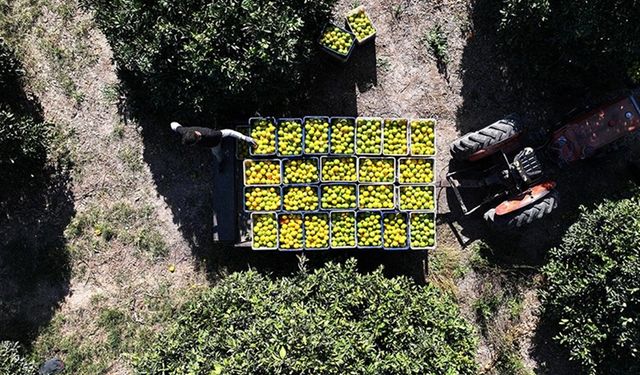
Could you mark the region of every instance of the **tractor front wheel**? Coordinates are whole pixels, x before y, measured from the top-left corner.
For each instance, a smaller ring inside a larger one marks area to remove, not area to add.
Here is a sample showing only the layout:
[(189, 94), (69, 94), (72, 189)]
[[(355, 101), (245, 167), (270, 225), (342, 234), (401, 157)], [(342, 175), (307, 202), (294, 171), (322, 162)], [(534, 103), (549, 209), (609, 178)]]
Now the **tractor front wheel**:
[(461, 161), (472, 160), (477, 160), (490, 155), (498, 151), (522, 132), (522, 127), (516, 117), (513, 115), (500, 120), (477, 131), (468, 133), (454, 141), (450, 147), (450, 152), (453, 158)]
[(516, 229), (532, 223), (550, 214), (558, 205), (559, 195), (558, 191), (554, 189), (541, 199), (528, 206), (524, 207), (517, 211), (504, 215), (498, 215), (494, 212), (497, 210), (493, 208), (485, 213), (484, 218), (490, 225), (492, 227), (499, 230), (502, 229)]

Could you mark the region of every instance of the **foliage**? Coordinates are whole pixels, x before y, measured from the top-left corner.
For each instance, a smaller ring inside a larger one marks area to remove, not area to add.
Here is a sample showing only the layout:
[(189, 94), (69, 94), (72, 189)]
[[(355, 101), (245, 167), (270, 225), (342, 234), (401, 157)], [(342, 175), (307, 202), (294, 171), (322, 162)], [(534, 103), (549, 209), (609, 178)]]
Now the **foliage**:
[(38, 113), (34, 114), (32, 109), (33, 104), (27, 97), (23, 89), (23, 71), (20, 63), (16, 60), (10, 47), (0, 38), (0, 180), (9, 181), (32, 175), (41, 170), (46, 160), (48, 150), (51, 137), (50, 125), (40, 120)]
[(448, 45), (447, 36), (444, 31), (441, 25), (438, 24), (429, 30), (425, 36), (425, 40), (424, 41), (429, 51), (434, 57), (438, 65), (439, 71), (446, 71), (446, 67), (450, 60), (448, 49)]
[(304, 0), (288, 1), (266, 0), (233, 0), (208, 2), (189, 0), (177, 2), (129, 0), (86, 0), (95, 11), (95, 18), (110, 42), (119, 68), (144, 87), (145, 100), (158, 108), (192, 110), (216, 113), (223, 109), (229, 109), (256, 102), (279, 101), (299, 88), (304, 71), (304, 64), (312, 59), (317, 49), (316, 45), (321, 26), (328, 20), (334, 0)]
[(600, 372), (626, 374), (640, 371), (640, 263), (640, 199), (635, 198), (614, 202), (605, 202), (591, 212), (583, 209), (579, 220), (568, 230), (560, 246), (550, 251), (550, 262), (543, 270), (548, 282), (542, 296), (546, 312), (559, 326), (558, 341), (569, 349), (571, 358), (581, 364), (589, 374)]
[(510, 47), (512, 52), (519, 51), (529, 55), (534, 55), (548, 66), (560, 62), (587, 71), (608, 71), (619, 70), (623, 75), (640, 56), (640, 39), (636, 38), (640, 30), (638, 22), (640, 11), (636, 0), (595, 0), (579, 1), (541, 0), (502, 0), (500, 29), (505, 40)]
[(312, 273), (303, 272), (292, 277), (273, 280), (254, 271), (233, 274), (214, 287), (201, 292), (177, 314), (175, 323), (155, 340), (144, 352), (134, 358), (134, 366), (139, 374), (175, 373), (180, 374), (311, 374), (315, 373), (330, 374), (473, 374), (476, 368), (474, 360), (476, 341), (472, 327), (462, 318), (456, 305), (448, 295), (431, 286), (422, 288), (405, 278), (386, 279), (381, 270), (365, 275), (357, 273), (355, 261), (351, 260), (344, 265), (331, 264)]
[(0, 341), (0, 375), (33, 375), (37, 373), (36, 365), (23, 356), (20, 351), (20, 345), (16, 342), (4, 341)]

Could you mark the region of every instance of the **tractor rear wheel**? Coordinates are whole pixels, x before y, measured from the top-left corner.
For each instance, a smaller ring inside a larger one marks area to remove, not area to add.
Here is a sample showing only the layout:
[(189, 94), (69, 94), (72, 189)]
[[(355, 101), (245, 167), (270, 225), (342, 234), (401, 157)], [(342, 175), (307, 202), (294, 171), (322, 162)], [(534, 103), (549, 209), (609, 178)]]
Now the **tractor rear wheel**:
[(517, 211), (504, 215), (496, 215), (495, 208), (493, 208), (485, 213), (484, 218), (490, 225), (492, 227), (496, 229), (516, 229), (534, 222), (550, 214), (558, 205), (559, 195), (558, 191), (554, 189), (541, 199), (528, 206), (524, 207)]
[(462, 161), (469, 160), (471, 156), (483, 150), (489, 151), (481, 157), (490, 155), (500, 149), (499, 145), (503, 144), (517, 136), (522, 132), (522, 128), (516, 116), (509, 116), (483, 128), (474, 132), (468, 133), (454, 141), (450, 147), (450, 153), (454, 159)]

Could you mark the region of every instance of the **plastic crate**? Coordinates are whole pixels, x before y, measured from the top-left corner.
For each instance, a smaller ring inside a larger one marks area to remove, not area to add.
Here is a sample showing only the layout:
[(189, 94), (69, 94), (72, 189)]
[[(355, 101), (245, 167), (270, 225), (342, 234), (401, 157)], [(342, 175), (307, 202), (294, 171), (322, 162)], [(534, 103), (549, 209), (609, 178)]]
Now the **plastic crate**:
[[(357, 231), (356, 212), (347, 210), (335, 210), (329, 212), (330, 220), (330, 247), (333, 249), (349, 249), (356, 248), (357, 240)], [(353, 228), (353, 238), (354, 242), (353, 246), (342, 246), (334, 244), (334, 234), (333, 236), (334, 228), (334, 214), (348, 214), (354, 217)]]
[[(357, 248), (362, 249), (378, 249), (383, 248), (383, 242), (382, 231), (383, 227), (382, 216), (382, 211), (372, 210), (370, 211), (358, 211), (356, 215), (356, 244)], [(359, 218), (370, 214), (376, 214), (380, 216), (380, 232), (379, 234), (380, 244), (376, 246), (361, 245), (360, 240), (358, 233), (357, 234), (358, 228)]]
[[(355, 155), (356, 149), (356, 117), (330, 117), (330, 128), (329, 151), (329, 155)], [(349, 152), (341, 153), (333, 152), (333, 133), (334, 135), (333, 129), (334, 123), (341, 120), (348, 120), (352, 122), (354, 128), (352, 137), (353, 139), (353, 148)]]
[[(437, 138), (438, 140), (437, 133), (437, 120), (432, 118), (422, 119), (424, 118), (417, 118), (415, 119), (410, 119), (409, 122), (409, 154), (413, 156), (429, 156), (434, 157), (437, 153)], [(434, 123), (434, 142), (433, 140), (434, 148), (434, 153), (432, 154), (418, 154), (414, 152), (413, 151), (411, 146), (413, 145), (412, 136), (411, 122), (415, 121), (433, 121)]]
[[(328, 184), (323, 184), (319, 187), (320, 189), (320, 210), (347, 210), (356, 209), (358, 206), (358, 200), (359, 200), (357, 184), (353, 183), (326, 183)], [(322, 201), (322, 197), (324, 193), (323, 187), (330, 187), (332, 186), (345, 186), (352, 187), (354, 191), (356, 199), (355, 203), (355, 207), (351, 208), (324, 207)]]
[[(281, 210), (283, 205), (282, 191), (280, 186), (259, 185), (261, 186), (245, 186), (243, 189), (243, 197), (242, 195), (243, 208), (245, 212), (254, 212), (258, 213), (263, 212), (275, 212)], [(277, 190), (277, 194), (279, 198), (279, 204), (277, 210), (250, 210), (247, 206), (246, 195), (249, 190), (258, 189), (268, 189), (273, 188)]]
[[(397, 207), (396, 190), (394, 184), (358, 184), (358, 209), (363, 210), (375, 210), (382, 211), (395, 210)], [(374, 186), (374, 189), (382, 187), (387, 186), (391, 188), (393, 198), (393, 202), (392, 207), (379, 207), (375, 208), (371, 207), (363, 207), (362, 189), (366, 189), (370, 186)]]
[(252, 133), (253, 129), (253, 125), (256, 121), (261, 120), (267, 120), (271, 121), (276, 128), (275, 140), (275, 144), (274, 151), (270, 153), (257, 153), (255, 152), (256, 148), (251, 146), (250, 151), (250, 156), (272, 156), (276, 155), (276, 152), (278, 148), (277, 131), (277, 123), (273, 117), (253, 117), (249, 119), (249, 123), (250, 133)]
[[(250, 156), (250, 150), (251, 146), (246, 142), (236, 142), (236, 150), (235, 155), (237, 160), (244, 160)], [(236, 127), (236, 130), (242, 134), (249, 136), (250, 132), (249, 126), (245, 125)], [(246, 151), (247, 152), (243, 152), (243, 150)]]
[[(251, 242), (252, 250), (277, 250), (279, 247), (279, 226), (277, 216), (275, 213), (251, 213), (251, 230), (252, 238)], [(273, 217), (276, 222), (275, 224), (277, 229), (276, 240), (276, 247), (255, 247), (255, 233), (254, 228), (255, 218), (261, 215), (268, 215)]]
[(356, 35), (356, 40), (360, 46), (361, 45), (370, 40), (374, 39), (377, 33), (377, 29), (373, 23), (371, 18), (364, 8), (365, 7), (361, 5), (348, 12), (345, 16), (345, 21), (347, 26), (351, 32), (355, 35), (355, 31), (350, 22), (349, 21), (349, 16), (353, 14), (357, 14), (361, 10), (362, 10), (371, 23), (374, 30), (374, 33), (360, 40)]
[[(314, 184), (320, 182), (320, 165), (319, 158), (315, 157), (307, 157), (303, 158), (291, 158), (283, 159), (282, 164), (281, 177), (282, 175), (282, 183), (285, 185), (308, 184)], [(315, 162), (317, 169), (317, 179), (313, 181), (309, 182), (285, 182), (285, 175), (286, 177), (285, 170), (287, 165), (293, 161), (310, 161)]]
[[(357, 182), (358, 176), (358, 166), (357, 157), (353, 156), (321, 156), (320, 159), (320, 181), (324, 183), (325, 182), (349, 182), (353, 183)], [(352, 180), (326, 180), (324, 175), (323, 175), (322, 171), (327, 160), (332, 160), (335, 159), (353, 159), (355, 168), (355, 178)]]
[[(436, 162), (435, 158), (431, 157), (417, 157), (402, 157), (398, 159), (396, 175), (397, 175), (397, 180), (400, 185), (415, 184), (435, 185), (435, 183), (437, 176)], [(433, 178), (431, 182), (423, 182), (419, 181), (417, 182), (401, 181), (400, 166), (408, 160), (427, 160), (431, 161), (432, 165), (432, 170)]]
[[(391, 184), (395, 183), (398, 179), (396, 164), (396, 159), (392, 157), (358, 157), (358, 168), (357, 166), (358, 174), (358, 182), (366, 184)], [(393, 173), (394, 175), (392, 181), (363, 181), (361, 177), (361, 173), (363, 169), (362, 166), (365, 160), (391, 160), (393, 165)]]
[[(322, 50), (338, 60), (342, 62), (346, 62), (351, 55), (356, 45), (357, 40), (354, 34), (347, 30), (332, 23), (327, 23), (323, 29), (318, 42)], [(330, 25), (350, 35), (352, 40), (352, 43), (346, 55), (343, 55), (332, 49), (322, 43), (322, 37), (325, 33), (326, 29), (330, 27)]]
[[(409, 212), (409, 246), (411, 250), (430, 250), (434, 249), (437, 245), (437, 232), (435, 220), (435, 213), (413, 212)], [(431, 246), (422, 246), (414, 245), (412, 238), (412, 218), (417, 215), (429, 215), (434, 223), (434, 244)]]
[[(303, 237), (304, 243), (303, 245), (305, 250), (325, 250), (329, 249), (330, 245), (330, 228), (331, 226), (330, 221), (330, 217), (328, 213), (320, 212), (305, 212), (303, 216), (304, 228), (304, 233)], [(327, 221), (327, 233), (326, 246), (322, 247), (310, 247), (307, 243), (307, 236), (306, 238), (307, 230), (307, 218), (312, 216), (325, 216)]]
[(278, 225), (278, 229), (279, 237), (282, 232), (281, 230), (282, 226), (282, 216), (293, 216), (300, 217), (301, 221), (301, 225), (300, 230), (302, 233), (301, 246), (294, 248), (284, 248), (281, 242), (279, 240), (279, 250), (284, 252), (293, 251), (302, 251), (304, 248), (304, 218), (302, 213), (278, 213), (277, 218)]
[[(282, 182), (282, 165), (281, 160), (277, 159), (245, 159), (243, 162), (243, 186), (255, 186), (280, 185)], [(258, 163), (257, 162), (278, 163), (278, 169), (279, 179), (277, 183), (251, 184), (247, 183), (246, 172), (247, 174), (247, 165), (250, 163)]]
[(302, 123), (303, 127), (303, 154), (308, 155), (316, 155), (318, 156), (323, 155), (327, 155), (329, 152), (329, 141), (331, 133), (331, 129), (330, 125), (327, 129), (327, 148), (326, 152), (307, 152), (306, 149), (307, 137), (307, 133), (305, 125), (307, 121), (316, 119), (321, 120), (325, 122), (330, 123), (330, 118), (326, 116), (305, 116)]
[(291, 185), (285, 186), (282, 190), (282, 204), (283, 212), (288, 213), (297, 213), (306, 211), (310, 211), (305, 209), (293, 210), (287, 209), (285, 203), (285, 197), (288, 191), (292, 189), (303, 189), (307, 187), (310, 187), (315, 190), (317, 199), (318, 205), (316, 209), (312, 209), (312, 211), (316, 211), (320, 209), (320, 187), (317, 185), (302, 184), (304, 185)]
[[(436, 212), (437, 206), (437, 198), (435, 194), (435, 186), (432, 184), (404, 184), (402, 185), (396, 186), (397, 191), (396, 194), (398, 209), (402, 211), (423, 212), (429, 212), (431, 213)], [(432, 193), (433, 197), (434, 205), (433, 209), (411, 209), (402, 207), (402, 191), (413, 187), (422, 187), (430, 189)]]
[[(383, 214), (383, 222), (382, 226), (383, 240), (383, 244), (384, 250), (398, 251), (399, 250), (408, 250), (410, 245), (410, 237), (409, 229), (410, 225), (409, 220), (409, 215), (405, 212), (388, 212)], [(396, 215), (396, 214), (404, 216), (404, 221), (406, 225), (407, 223), (407, 228), (405, 232), (405, 242), (404, 246), (398, 247), (387, 247), (384, 242), (385, 236), (385, 230), (384, 218), (392, 215)]]
[[(367, 155), (378, 156), (382, 155), (383, 147), (383, 136), (382, 132), (383, 124), (383, 119), (378, 117), (357, 117), (356, 120), (356, 155)], [(358, 122), (362, 120), (365, 121), (380, 121), (380, 135), (379, 152), (371, 153), (358, 152), (358, 135), (359, 131)]]
[[(276, 128), (276, 135), (277, 155), (284, 158), (300, 156), (303, 154), (304, 146), (304, 139), (303, 122), (301, 118), (278, 118)], [(279, 134), (281, 127), (281, 123), (286, 122), (286, 121), (293, 122), (298, 122), (301, 127), (301, 132), (300, 143), (301, 149), (300, 153), (292, 154), (283, 154), (280, 149), (281, 144), (280, 139), (280, 134)]]
[[(386, 118), (383, 122), (382, 127), (383, 151), (383, 155), (388, 156), (405, 156), (409, 155), (410, 145), (410, 141), (409, 134), (410, 136), (409, 124), (409, 120), (405, 118)], [(386, 129), (388, 125), (387, 123), (392, 121), (405, 121), (405, 140), (406, 152), (394, 153), (388, 153), (384, 151), (386, 139)]]

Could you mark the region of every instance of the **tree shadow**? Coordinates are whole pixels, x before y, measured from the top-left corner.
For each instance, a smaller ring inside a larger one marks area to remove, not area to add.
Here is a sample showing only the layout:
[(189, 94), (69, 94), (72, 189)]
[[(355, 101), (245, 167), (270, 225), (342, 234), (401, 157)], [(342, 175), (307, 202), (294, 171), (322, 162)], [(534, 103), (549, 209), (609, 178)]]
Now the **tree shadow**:
[(64, 171), (51, 171), (34, 186), (27, 187), (18, 193), (10, 195), (9, 199), (0, 204), (0, 211), (6, 213), (0, 220), (0, 307), (0, 340), (15, 340), (27, 343), (34, 339), (38, 331), (50, 321), (56, 309), (68, 293), (71, 273), (69, 254), (65, 246), (64, 230), (75, 213), (73, 196), (69, 188), (70, 176)]
[[(73, 195), (69, 187), (71, 179), (69, 161), (62, 167), (59, 160), (47, 160), (46, 149), (42, 149), (42, 155), (32, 156), (29, 165), (20, 164), (0, 187), (0, 267), (0, 340), (20, 341), (27, 345), (35, 338), (39, 330), (51, 320), (55, 310), (68, 293), (71, 273), (69, 254), (65, 245), (64, 231), (75, 212)], [(7, 54), (3, 54), (3, 70), (0, 79), (0, 105), (3, 110), (9, 110), (13, 115), (31, 119), (38, 124), (44, 121), (43, 110), (38, 99), (30, 92), (25, 90), (21, 63), (10, 57), (11, 65), (7, 67)], [(34, 147), (32, 143), (24, 147)], [(7, 53), (3, 44), (3, 53)]]

